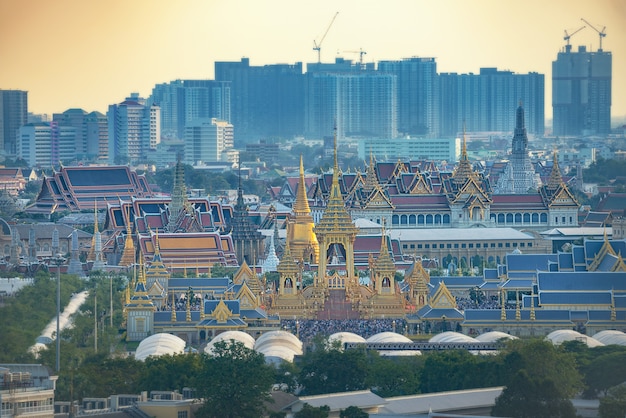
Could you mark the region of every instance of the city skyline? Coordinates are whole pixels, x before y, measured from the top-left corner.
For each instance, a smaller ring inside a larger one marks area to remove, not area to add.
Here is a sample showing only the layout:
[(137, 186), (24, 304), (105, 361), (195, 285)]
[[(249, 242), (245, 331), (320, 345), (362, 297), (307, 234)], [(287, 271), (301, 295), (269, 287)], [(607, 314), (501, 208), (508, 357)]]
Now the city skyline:
[[(284, 0), (257, 2), (245, 0), (226, 2), (221, 1), (153, 2), (141, 0), (132, 2), (63, 0), (57, 3), (9, 0), (0, 3), (0, 54), (4, 59), (0, 71), (0, 88), (28, 90), (29, 112), (50, 114), (76, 107), (105, 113), (109, 104), (120, 102), (133, 91), (147, 98), (156, 84), (178, 79), (214, 79), (214, 61), (237, 61), (248, 56), (251, 65), (301, 62), (305, 64), (318, 62), (313, 40), (319, 44), (328, 29), (320, 49), (321, 62), (333, 62), (337, 56), (358, 61), (362, 49), (364, 63), (413, 57), (435, 57), (438, 72), (478, 73), (482, 67), (493, 67), (518, 73), (539, 72), (546, 76), (545, 108), (547, 120), (552, 118), (551, 87), (551, 65), (565, 45), (564, 29), (570, 34), (573, 51), (581, 44), (593, 51), (598, 49), (599, 34), (580, 19), (584, 18), (599, 30), (606, 26), (606, 36), (602, 40), (603, 49), (613, 53), (612, 116), (617, 117), (626, 115), (626, 83), (626, 4), (616, 0), (539, 2), (534, 0), (522, 4), (485, 0), (470, 2), (451, 0), (436, 2), (393, 0), (380, 9), (373, 4), (348, 0), (337, 2), (322, 0), (307, 7)], [(574, 34), (582, 25), (587, 28)]]

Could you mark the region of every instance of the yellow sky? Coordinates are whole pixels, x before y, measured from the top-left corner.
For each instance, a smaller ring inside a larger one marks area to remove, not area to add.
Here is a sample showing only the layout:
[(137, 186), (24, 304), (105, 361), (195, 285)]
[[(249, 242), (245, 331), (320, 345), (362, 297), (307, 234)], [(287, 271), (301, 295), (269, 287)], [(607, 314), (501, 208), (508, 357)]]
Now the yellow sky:
[[(213, 79), (215, 61), (236, 61), (248, 56), (252, 65), (317, 61), (317, 53), (312, 50), (314, 39), (319, 41), (335, 13), (339, 12), (321, 47), (322, 62), (331, 62), (338, 56), (358, 60), (358, 54), (344, 51), (367, 51), (364, 60), (368, 62), (417, 56), (436, 58), (439, 72), (477, 73), (481, 67), (496, 67), (522, 73), (533, 71), (546, 74), (546, 116), (551, 118), (551, 64), (564, 44), (564, 29), (571, 33), (583, 25), (583, 17), (600, 30), (607, 26), (602, 48), (613, 53), (613, 115), (626, 115), (626, 0), (376, 0), (168, 0), (0, 0), (0, 88), (29, 90), (29, 110), (36, 113), (55, 113), (74, 107), (105, 112), (109, 104), (121, 102), (131, 91), (147, 97), (155, 84), (182, 78)], [(595, 51), (598, 47), (599, 34), (589, 27), (572, 36), (573, 47), (583, 44)]]

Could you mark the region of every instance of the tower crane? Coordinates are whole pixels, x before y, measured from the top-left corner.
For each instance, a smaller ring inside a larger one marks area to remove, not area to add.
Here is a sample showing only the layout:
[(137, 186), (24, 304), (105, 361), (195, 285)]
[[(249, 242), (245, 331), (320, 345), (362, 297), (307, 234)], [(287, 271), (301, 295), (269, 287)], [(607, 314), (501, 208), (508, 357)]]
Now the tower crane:
[(599, 30), (588, 22), (588, 21), (583, 18), (580, 19), (584, 22), (597, 32), (599, 36), (599, 47), (598, 52), (602, 52), (602, 39), (607, 36), (605, 32), (606, 26), (604, 26), (601, 31)]
[(567, 42), (566, 47), (566, 52), (570, 52), (571, 50), (570, 39), (573, 35), (577, 33), (583, 29), (587, 27), (586, 26), (582, 26), (569, 35), (567, 31), (568, 30), (564, 30), (565, 35), (563, 39)]
[(359, 62), (361, 68), (363, 65), (363, 55), (367, 54), (367, 52), (362, 49), (358, 50), (354, 50), (342, 51), (345, 53), (354, 53), (359, 54)]
[(334, 22), (339, 12), (336, 12), (327, 28), (319, 42), (313, 41), (314, 42), (314, 46), (313, 51), (317, 51), (318, 57), (318, 64), (321, 63), (321, 46), (326, 36)]

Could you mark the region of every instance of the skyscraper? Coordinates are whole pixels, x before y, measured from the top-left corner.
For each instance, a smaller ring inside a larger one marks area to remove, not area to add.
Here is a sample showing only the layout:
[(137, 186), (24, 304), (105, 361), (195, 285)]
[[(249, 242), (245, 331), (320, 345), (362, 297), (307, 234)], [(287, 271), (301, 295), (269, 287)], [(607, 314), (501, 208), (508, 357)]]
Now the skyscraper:
[(440, 101), (440, 135), (455, 135), (462, 130), (465, 123), (467, 131), (480, 131), (509, 132), (515, 129), (515, 121), (510, 116), (510, 110), (515, 107), (520, 100), (524, 103), (526, 114), (526, 125), (528, 133), (536, 135), (543, 135), (545, 120), (544, 108), (545, 86), (544, 75), (532, 72), (527, 74), (516, 74), (510, 71), (500, 71), (495, 68), (481, 68), (479, 74), (467, 74), (445, 73), (439, 74)]
[(160, 119), (160, 108), (156, 105), (147, 106), (144, 99), (140, 98), (137, 93), (133, 93), (122, 103), (109, 106), (109, 110), (107, 114), (109, 138), (108, 151), (109, 164), (135, 164), (139, 162), (146, 162), (148, 149), (155, 149), (160, 140), (160, 129), (157, 129), (157, 124)]
[(52, 166), (57, 166), (62, 163), (71, 163), (76, 157), (76, 150), (75, 146), (77, 134), (77, 129), (72, 126), (60, 126), (57, 121), (48, 123), (32, 123), (21, 126), (18, 130), (18, 140), (16, 144), (17, 157), (24, 160), (32, 167), (41, 167), (48, 168)]
[(20, 90), (0, 90), (0, 151), (4, 151), (7, 155), (16, 156), (16, 146), (18, 131), (19, 128), (27, 123), (28, 111), (28, 92)]
[(558, 53), (556, 61), (552, 61), (552, 95), (553, 117), (553, 135), (573, 135), (606, 134), (610, 132), (611, 109), (612, 59), (612, 53), (600, 50), (593, 52), (588, 52), (585, 46), (579, 46), (577, 52), (571, 52), (571, 46)]
[(234, 140), (233, 129), (233, 125), (225, 121), (214, 119), (203, 118), (193, 120), (186, 125), (184, 134), (185, 150), (185, 163), (191, 165), (195, 165), (201, 162), (209, 162), (228, 161), (228, 151), (233, 149)]
[(435, 58), (425, 58), (414, 57), (396, 61), (379, 61), (377, 71), (396, 75), (397, 81), (397, 106), (398, 130), (401, 135), (426, 135), (437, 136), (439, 128), (439, 117), (437, 75), (437, 71)]
[(226, 82), (210, 80), (176, 80), (169, 83), (158, 84), (153, 89), (151, 97), (147, 101), (148, 105), (157, 104), (161, 110), (161, 129), (164, 137), (182, 139), (184, 132), (185, 125), (194, 119), (203, 118), (215, 118), (231, 122), (231, 95), (230, 82)]
[(215, 75), (216, 81), (231, 83), (231, 98), (232, 118), (230, 122), (237, 128), (237, 141), (243, 143), (256, 142), (260, 139), (275, 138), (289, 138), (303, 134), (304, 83), (301, 61), (294, 64), (279, 64), (260, 66), (250, 66), (249, 58), (242, 58), (240, 62), (215, 62)]
[(396, 75), (378, 72), (368, 68), (363, 69), (360, 64), (353, 65), (349, 62), (339, 58), (334, 66), (330, 64), (312, 66), (306, 74), (305, 109), (305, 136), (315, 138), (322, 138), (336, 124), (338, 138), (349, 136), (396, 138), (398, 133), (397, 120)]
[(76, 136), (74, 152), (75, 158), (90, 161), (107, 158), (108, 134), (108, 128), (106, 116), (98, 112), (94, 112), (88, 113), (82, 109), (75, 108), (69, 109), (62, 113), (53, 115), (53, 120), (60, 126), (73, 126), (76, 130)]

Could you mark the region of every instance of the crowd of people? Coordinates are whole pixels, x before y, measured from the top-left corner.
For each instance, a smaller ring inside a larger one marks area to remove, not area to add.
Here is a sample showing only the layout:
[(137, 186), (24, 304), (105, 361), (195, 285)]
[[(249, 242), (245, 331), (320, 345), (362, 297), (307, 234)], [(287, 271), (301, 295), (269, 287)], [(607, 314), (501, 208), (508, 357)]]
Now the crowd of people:
[(367, 339), (373, 335), (383, 332), (392, 332), (403, 333), (406, 328), (406, 321), (403, 319), (380, 318), (382, 319), (364, 319), (324, 320), (302, 319), (298, 320), (288, 319), (281, 320), (281, 328), (298, 336), (301, 341), (305, 342), (309, 342), (316, 336), (320, 335), (326, 337), (338, 332), (351, 332)]
[[(502, 305), (498, 296), (491, 296), (479, 298), (478, 300), (467, 297), (461, 297), (457, 296), (456, 298), (457, 308), (462, 311), (469, 309), (501, 309)], [(514, 309), (516, 304), (507, 302), (505, 305), (505, 309)]]

